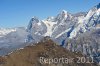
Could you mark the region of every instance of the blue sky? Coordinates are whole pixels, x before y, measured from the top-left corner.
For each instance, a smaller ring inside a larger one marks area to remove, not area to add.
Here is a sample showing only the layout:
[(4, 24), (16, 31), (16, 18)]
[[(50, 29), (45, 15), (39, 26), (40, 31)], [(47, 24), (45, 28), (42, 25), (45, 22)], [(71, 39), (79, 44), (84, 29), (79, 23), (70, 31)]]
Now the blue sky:
[(8, 28), (14, 27), (27, 26), (31, 18), (31, 17), (36, 16), (40, 19), (43, 19), (48, 17), (49, 16), (55, 16), (60, 12), (63, 10), (65, 10), (71, 13), (76, 13), (82, 11), (87, 11), (91, 8), (96, 5), (100, 2), (100, 0), (0, 0), (0, 27), (6, 28), (10, 27)]

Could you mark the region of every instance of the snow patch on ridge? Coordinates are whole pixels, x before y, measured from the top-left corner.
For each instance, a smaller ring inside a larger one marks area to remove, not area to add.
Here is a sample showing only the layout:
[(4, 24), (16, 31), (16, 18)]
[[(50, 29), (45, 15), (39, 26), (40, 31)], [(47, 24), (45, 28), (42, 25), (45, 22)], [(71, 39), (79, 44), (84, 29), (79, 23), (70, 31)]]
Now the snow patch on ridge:
[(59, 38), (61, 36), (65, 33), (69, 31), (71, 28), (70, 28), (66, 30), (56, 36), (55, 39)]
[(55, 22), (43, 21), (43, 22), (47, 27), (47, 32), (43, 35), (46, 36), (51, 36), (53, 31), (53, 27), (56, 23), (57, 25), (57, 22)]
[(17, 30), (15, 29), (6, 29), (0, 28), (0, 37), (2, 37), (6, 35), (11, 32), (15, 32)]

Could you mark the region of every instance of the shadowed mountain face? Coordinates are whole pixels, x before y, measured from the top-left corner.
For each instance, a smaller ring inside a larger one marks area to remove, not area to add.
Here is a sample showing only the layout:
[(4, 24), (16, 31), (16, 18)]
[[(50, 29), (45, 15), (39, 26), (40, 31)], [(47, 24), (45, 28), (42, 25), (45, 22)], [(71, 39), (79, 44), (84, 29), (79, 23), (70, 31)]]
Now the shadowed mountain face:
[(94, 57), (94, 62), (95, 60), (98, 64), (100, 61), (100, 29), (96, 29), (98, 30), (94, 30), (88, 31), (82, 34), (75, 38), (69, 40), (65, 40), (67, 41), (66, 46), (67, 49), (71, 51), (75, 52), (77, 52), (75, 51), (80, 52), (86, 55), (92, 57), (90, 56)]
[[(45, 38), (45, 39), (38, 43), (30, 46), (28, 46), (22, 49), (15, 51), (9, 55), (7, 56), (5, 56), (6, 61), (3, 62), (6, 62), (1, 65), (2, 66), (98, 66), (91, 63), (78, 63), (78, 58), (76, 57), (83, 57), (82, 54), (78, 53), (75, 53), (71, 52), (60, 46), (59, 46), (51, 40), (47, 38)], [(55, 60), (60, 59), (60, 61), (57, 62), (56, 60), (56, 64), (55, 62), (47, 63), (50, 61), (46, 60), (48, 61), (44, 61), (41, 59), (41, 57), (45, 59), (45, 60), (48, 59), (55, 59), (55, 58), (57, 59)], [(63, 58), (64, 60), (62, 60), (59, 58)], [(65, 57), (67, 61), (65, 63), (65, 61)], [(71, 61), (72, 57), (73, 59), (71, 63)], [(68, 59), (70, 59), (69, 62), (68, 61), (67, 63)], [(40, 61), (42, 60), (42, 62)]]

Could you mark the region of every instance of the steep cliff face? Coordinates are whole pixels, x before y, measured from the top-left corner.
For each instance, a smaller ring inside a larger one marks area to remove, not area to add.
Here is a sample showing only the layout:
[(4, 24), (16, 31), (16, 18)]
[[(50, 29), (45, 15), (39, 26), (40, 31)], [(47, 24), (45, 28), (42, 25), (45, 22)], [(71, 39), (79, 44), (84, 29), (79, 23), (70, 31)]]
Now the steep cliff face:
[(67, 49), (71, 51), (75, 52), (75, 51), (83, 53), (85, 55), (92, 57), (94, 57), (94, 60), (99, 63), (100, 61), (100, 30), (98, 29), (96, 30), (94, 30), (88, 31), (82, 34), (75, 38), (68, 40), (67, 39), (66, 47), (65, 45), (66, 49)]

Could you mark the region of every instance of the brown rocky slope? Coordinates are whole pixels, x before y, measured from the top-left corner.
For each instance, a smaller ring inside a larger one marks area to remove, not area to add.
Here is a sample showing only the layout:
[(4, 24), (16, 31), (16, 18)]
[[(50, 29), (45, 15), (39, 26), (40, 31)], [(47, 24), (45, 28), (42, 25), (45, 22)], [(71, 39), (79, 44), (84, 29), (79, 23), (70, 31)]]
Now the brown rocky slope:
[[(6, 61), (3, 62), (6, 62), (1, 65), (2, 66), (97, 66), (96, 64), (88, 63), (79, 63), (77, 62), (78, 60), (77, 56), (78, 57), (84, 57), (80, 54), (82, 53), (74, 53), (69, 51), (53, 42), (53, 41), (49, 39), (44, 39), (46, 40), (43, 40), (40, 42), (36, 44), (34, 44), (30, 46), (25, 47), (24, 49), (17, 50), (12, 53), (9, 55), (5, 56)], [(40, 59), (41, 57), (46, 59), (45, 61), (41, 60), (44, 62), (39, 61), (42, 59)], [(53, 60), (50, 64), (48, 60), (53, 59)], [(66, 58), (66, 62), (65, 63), (65, 59), (63, 60), (62, 61), (61, 58)], [(61, 61), (57, 61), (57, 59), (60, 59), (60, 60)], [(72, 63), (70, 59), (72, 59), (73, 57)], [(55, 57), (56, 59), (54, 63), (54, 61)], [(68, 61), (70, 62), (67, 62)]]

